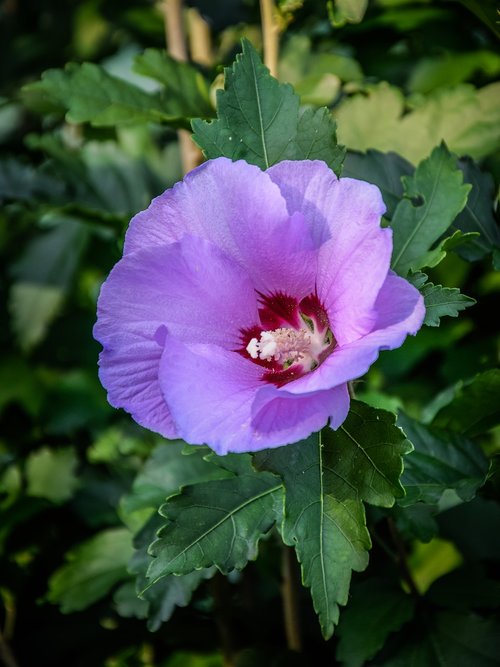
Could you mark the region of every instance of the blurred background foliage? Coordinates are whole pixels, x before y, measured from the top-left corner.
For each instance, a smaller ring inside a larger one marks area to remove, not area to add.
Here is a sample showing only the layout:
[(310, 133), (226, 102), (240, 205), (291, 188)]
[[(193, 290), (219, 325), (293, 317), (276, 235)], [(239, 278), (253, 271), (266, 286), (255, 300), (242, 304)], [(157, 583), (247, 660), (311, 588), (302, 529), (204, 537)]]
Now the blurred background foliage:
[[(286, 652), (281, 618), (279, 544), (273, 535), (261, 544), (259, 559), (227, 580), (208, 570), (194, 573), (141, 600), (135, 595), (136, 577), (144, 575), (145, 550), (155, 531), (156, 510), (166, 497), (190, 481), (219, 478), (225, 472), (192, 456), (179, 465), (182, 443), (167, 444), (109, 406), (95, 370), (99, 348), (91, 335), (99, 286), (120, 256), (124, 231), (131, 216), (182, 176), (176, 130), (194, 117), (214, 117), (215, 90), (221, 86), (222, 65), (232, 62), (242, 36), (261, 46), (259, 6), (257, 0), (202, 0), (186, 3), (207, 21), (213, 42), (204, 62), (180, 67), (164, 55), (165, 29), (161, 3), (144, 0), (3, 0), (0, 4), (0, 343), (0, 655), (8, 667), (12, 652), (21, 667), (106, 666), (216, 667), (231, 655), (239, 666), (313, 664), (361, 665), (385, 644), (362, 611), (369, 600), (377, 614), (393, 616), (394, 641), (371, 665), (398, 665), (413, 655), (416, 665), (434, 665), (430, 643), (457, 632), (471, 648), (448, 645), (446, 656), (454, 665), (498, 665), (488, 632), (499, 603), (500, 515), (498, 465), (500, 430), (492, 430), (499, 405), (499, 375), (482, 375), (486, 425), (475, 433), (492, 462), (490, 471), (483, 458), (441, 462), (450, 467), (450, 481), (407, 512), (374, 510), (368, 515), (374, 540), (368, 577), (358, 575), (337, 636), (324, 645), (306, 592), (301, 592), (306, 658)], [(446, 320), (440, 328), (428, 327), (398, 351), (383, 355), (358, 388), (359, 397), (375, 406), (398, 409), (428, 424), (453, 395), (467, 394), (467, 381), (497, 366), (499, 273), (492, 270), (492, 247), (497, 266), (499, 239), (492, 208), (500, 178), (500, 58), (494, 5), (489, 2), (420, 0), (308, 0), (301, 2), (282, 1), (279, 5), (282, 30), (279, 76), (294, 85), (304, 105), (328, 105), (337, 121), (339, 141), (347, 146), (346, 173), (360, 173), (359, 150), (393, 151), (405, 158), (388, 182), (400, 198), (399, 174), (408, 172), (444, 138), (450, 150), (479, 160), (480, 168), (469, 165), (478, 202), (470, 213), (488, 221), (485, 243), (451, 254), (428, 274), (434, 283), (459, 288), (479, 302), (459, 318)], [(386, 552), (388, 514), (405, 539), (409, 567), (421, 593), (427, 592), (429, 618), (437, 618), (432, 639), (420, 636), (421, 627), (408, 625), (411, 601), (379, 594), (398, 584)], [(366, 637), (364, 650), (355, 652), (358, 633)]]

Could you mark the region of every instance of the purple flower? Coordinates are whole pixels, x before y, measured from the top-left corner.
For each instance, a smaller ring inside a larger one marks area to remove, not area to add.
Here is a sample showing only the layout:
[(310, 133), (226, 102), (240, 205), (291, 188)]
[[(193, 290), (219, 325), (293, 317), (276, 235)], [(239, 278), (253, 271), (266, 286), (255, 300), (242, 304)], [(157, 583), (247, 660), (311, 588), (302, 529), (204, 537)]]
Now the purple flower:
[(252, 451), (299, 441), (328, 423), (336, 430), (346, 417), (349, 407), (348, 381), (365, 374), (382, 349), (394, 349), (421, 327), (425, 312), (422, 297), (412, 285), (389, 270), (392, 247), (392, 230), (379, 227), (385, 208), (378, 188), (350, 178), (338, 179), (322, 161), (283, 161), (264, 172), (245, 162), (219, 158), (201, 165), (132, 219), (126, 238), (124, 254), (102, 287), (94, 335), (104, 348), (100, 356), (100, 377), (112, 405), (126, 409), (138, 423), (169, 438), (179, 437), (193, 444), (206, 443), (218, 453)]

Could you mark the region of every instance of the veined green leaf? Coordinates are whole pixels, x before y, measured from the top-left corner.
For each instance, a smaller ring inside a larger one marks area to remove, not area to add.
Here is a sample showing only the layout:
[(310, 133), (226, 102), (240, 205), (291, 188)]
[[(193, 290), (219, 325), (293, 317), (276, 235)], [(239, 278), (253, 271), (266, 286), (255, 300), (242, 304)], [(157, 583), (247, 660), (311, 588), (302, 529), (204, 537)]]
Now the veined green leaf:
[(434, 149), (430, 157), (420, 163), (412, 177), (404, 177), (405, 193), (406, 198), (397, 206), (391, 224), (393, 231), (393, 245), (392, 268), (403, 276), (411, 269), (418, 270), (421, 266), (422, 257), (449, 227), (466, 203), (470, 185), (463, 184), (463, 175), (456, 166), (456, 159), (447, 151), (446, 146), (442, 145)]
[(242, 569), (248, 561), (256, 558), (259, 539), (271, 528), (279, 514), (281, 502), (281, 483), (272, 474), (252, 471), (226, 479), (211, 481), (184, 487), (179, 495), (171, 497), (159, 511), (168, 521), (158, 534), (158, 539), (151, 545), (150, 552), (155, 557), (149, 568), (148, 576), (151, 586), (168, 574), (181, 575), (214, 565), (222, 572), (226, 573), (234, 569)]
[(430, 504), (437, 504), (445, 490), (453, 489), (461, 499), (467, 501), (473, 498), (478, 488), (485, 483), (489, 467), (488, 462), (479, 446), (464, 436), (456, 434), (451, 435), (425, 426), (401, 413), (398, 418), (398, 422), (414, 446), (414, 450), (406, 458), (402, 481), (407, 495), (399, 500), (400, 506), (409, 506), (419, 502)]
[(194, 132), (193, 138), (209, 159), (224, 156), (234, 160), (243, 159), (264, 169), (283, 159), (321, 159), (337, 170), (343, 158), (343, 149), (336, 144), (336, 126), (326, 109), (308, 110), (299, 115), (299, 98), (289, 84), (282, 84), (272, 77), (255, 50), (248, 41), (243, 40), (243, 53), (237, 57), (233, 67), (225, 70), (225, 89), (217, 93), (217, 120), (208, 123), (201, 120), (193, 120), (192, 125)]
[(388, 636), (400, 628), (414, 616), (415, 600), (392, 581), (380, 578), (366, 580), (353, 586), (348, 607), (342, 615), (338, 629), (339, 641), (336, 656), (344, 667), (362, 667), (370, 658), (374, 657), (383, 646)]
[(450, 429), (456, 432), (471, 436), (475, 436), (485, 432), (500, 423), (500, 370), (492, 369), (477, 375), (471, 382), (465, 383), (458, 387), (454, 398), (438, 412), (433, 421), (433, 426)]
[(394, 424), (394, 416), (382, 410), (376, 410), (358, 402), (353, 402), (349, 417), (336, 432), (328, 428), (299, 443), (258, 453), (254, 458), (256, 466), (282, 476), (285, 490), (285, 512), (281, 530), (284, 543), (295, 547), (302, 569), (303, 584), (311, 588), (314, 607), (319, 616), (323, 634), (327, 638), (332, 635), (339, 616), (339, 606), (347, 603), (351, 572), (364, 570), (368, 563), (368, 551), (371, 545), (364, 513), (363, 500), (383, 506), (392, 506), (395, 496), (403, 493), (398, 480), (402, 470), (401, 456), (409, 451), (411, 447), (401, 431)]
[(459, 312), (476, 303), (475, 300), (461, 293), (458, 288), (446, 288), (440, 285), (435, 285), (431, 282), (427, 282), (427, 274), (418, 272), (409, 276), (408, 280), (418, 288), (423, 296), (426, 309), (426, 313), (424, 323), (429, 326), (440, 326), (440, 318), (446, 316), (457, 317)]

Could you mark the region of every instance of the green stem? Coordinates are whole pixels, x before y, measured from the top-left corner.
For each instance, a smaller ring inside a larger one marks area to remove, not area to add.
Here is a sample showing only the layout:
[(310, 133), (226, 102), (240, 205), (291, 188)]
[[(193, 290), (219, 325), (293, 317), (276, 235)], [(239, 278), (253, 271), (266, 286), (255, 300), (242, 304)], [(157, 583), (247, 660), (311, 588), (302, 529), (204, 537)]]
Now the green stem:
[(3, 634), (0, 629), (0, 659), (6, 667), (18, 667), (18, 664), (14, 656), (10, 647), (6, 641)]

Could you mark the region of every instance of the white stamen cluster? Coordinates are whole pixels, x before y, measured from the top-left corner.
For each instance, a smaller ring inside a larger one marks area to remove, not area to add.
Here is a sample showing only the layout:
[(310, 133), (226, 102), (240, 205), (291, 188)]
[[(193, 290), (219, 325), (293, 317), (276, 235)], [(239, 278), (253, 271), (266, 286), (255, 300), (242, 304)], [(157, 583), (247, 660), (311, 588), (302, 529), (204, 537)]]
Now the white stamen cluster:
[(259, 341), (253, 337), (245, 349), (253, 359), (259, 358), (267, 361), (273, 359), (279, 363), (289, 365), (300, 360), (310, 352), (311, 336), (305, 329), (279, 328), (273, 331), (265, 331), (261, 333)]

